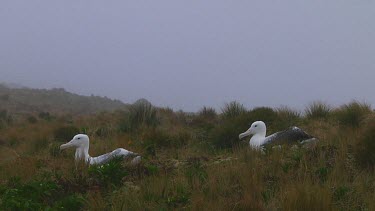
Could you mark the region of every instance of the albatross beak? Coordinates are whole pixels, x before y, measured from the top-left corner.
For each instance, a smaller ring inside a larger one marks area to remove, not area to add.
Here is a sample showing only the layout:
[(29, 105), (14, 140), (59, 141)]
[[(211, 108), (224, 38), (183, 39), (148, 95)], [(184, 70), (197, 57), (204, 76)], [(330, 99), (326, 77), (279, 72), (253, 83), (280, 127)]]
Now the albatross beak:
[(69, 143), (63, 144), (60, 146), (60, 150), (62, 150), (68, 148), (73, 147), (73, 144), (71, 142), (67, 142)]
[(240, 134), (239, 137), (240, 140), (246, 137), (251, 135), (252, 134), (250, 130), (249, 130), (245, 132)]

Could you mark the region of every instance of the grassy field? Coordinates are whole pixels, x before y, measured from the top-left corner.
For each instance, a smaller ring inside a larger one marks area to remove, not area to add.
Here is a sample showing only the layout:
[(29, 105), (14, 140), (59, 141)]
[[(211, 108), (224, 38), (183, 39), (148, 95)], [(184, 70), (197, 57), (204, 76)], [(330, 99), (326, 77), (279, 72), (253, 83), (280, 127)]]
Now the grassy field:
[[(90, 115), (74, 116), (70, 114), (57, 114), (41, 112), (15, 116), (10, 112), (0, 111), (0, 210), (179, 210), (183, 209), (192, 210), (375, 210), (375, 113), (366, 103), (353, 102), (334, 108), (320, 102), (312, 103), (301, 113), (285, 107), (274, 109), (265, 107), (248, 109), (236, 102), (225, 104), (220, 112), (206, 106), (197, 113), (176, 112), (167, 108), (156, 108), (144, 101), (140, 101), (125, 111), (104, 112)], [(311, 148), (297, 147), (284, 147), (280, 150), (268, 149), (263, 153), (249, 149), (248, 141), (238, 141), (238, 134), (245, 131), (254, 120), (263, 120), (268, 126), (267, 134), (296, 125), (320, 139), (317, 145)], [(60, 151), (59, 146), (72, 138), (77, 133), (87, 133), (90, 138), (90, 155), (96, 156), (120, 147), (139, 153), (144, 157), (142, 163), (137, 166), (131, 166), (120, 160), (115, 160), (103, 166), (86, 166), (82, 164), (74, 165), (74, 150)]]

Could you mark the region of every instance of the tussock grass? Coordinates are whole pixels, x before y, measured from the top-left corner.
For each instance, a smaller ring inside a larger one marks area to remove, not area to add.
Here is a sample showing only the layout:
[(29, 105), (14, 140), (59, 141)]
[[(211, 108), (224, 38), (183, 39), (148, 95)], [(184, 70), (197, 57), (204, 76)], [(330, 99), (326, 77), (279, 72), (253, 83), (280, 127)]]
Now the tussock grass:
[[(45, 209), (94, 210), (296, 210), (371, 210), (375, 208), (374, 142), (374, 114), (362, 104), (349, 103), (332, 111), (323, 105), (309, 106), (310, 115), (303, 116), (291, 109), (284, 107), (277, 109), (265, 107), (247, 109), (235, 101), (226, 111), (219, 115), (211, 108), (204, 107), (200, 112), (194, 114), (145, 106), (136, 111), (124, 111), (108, 112), (87, 116), (62, 116), (51, 114), (55, 118), (47, 119), (39, 118), (37, 122), (32, 123), (27, 120), (27, 115), (2, 128), (0, 135), (0, 146), (14, 152), (19, 156), (0, 162), (0, 209), (5, 210)], [(243, 143), (238, 140), (238, 134), (248, 129), (249, 124), (257, 120), (263, 120), (268, 125), (268, 134), (296, 124), (321, 140), (316, 146), (308, 149), (285, 147), (279, 150), (268, 150), (264, 153), (250, 149), (247, 142)], [(77, 130), (86, 132), (90, 137), (90, 154), (96, 156), (120, 147), (141, 153), (144, 158), (139, 166), (130, 166), (125, 162), (118, 160), (103, 166), (74, 165), (74, 150), (59, 151), (60, 141), (69, 141), (74, 134), (68, 129), (63, 129), (67, 124)], [(122, 123), (133, 125), (125, 130), (118, 130)], [(351, 113), (360, 114), (361, 118), (351, 118)], [(362, 127), (354, 126), (358, 119)], [(350, 117), (348, 123), (344, 124), (346, 116)], [(134, 120), (130, 119), (131, 112), (134, 112)], [(61, 134), (55, 131), (62, 130)]]
[(375, 117), (373, 114), (372, 116), (368, 118), (366, 123), (364, 126), (363, 131), (358, 141), (355, 149), (355, 153), (356, 159), (359, 165), (363, 168), (373, 170), (375, 166)]
[(325, 103), (318, 101), (316, 101), (311, 103), (306, 107), (305, 112), (305, 114), (308, 119), (322, 119), (327, 120), (330, 116), (332, 109), (333, 108), (329, 105)]
[(120, 129), (125, 132), (131, 131), (135, 131), (136, 130), (143, 126), (154, 127), (159, 123), (159, 121), (157, 115), (157, 111), (155, 107), (149, 102), (145, 100), (140, 100), (135, 103), (129, 107), (129, 111), (128, 113), (124, 113), (123, 119), (120, 123)]
[(243, 105), (236, 101), (231, 101), (233, 102), (228, 103), (227, 102), (221, 110), (222, 111), (221, 116), (224, 118), (229, 118), (227, 119), (234, 118), (240, 116), (245, 113), (246, 113), (247, 110), (246, 109)]
[(210, 119), (214, 119), (217, 118), (217, 113), (215, 109), (211, 107), (208, 107), (204, 106), (198, 113), (199, 116)]
[(354, 127), (359, 127), (366, 116), (372, 113), (372, 110), (370, 105), (365, 103), (361, 103), (356, 101), (354, 101), (340, 107), (340, 108), (335, 111), (335, 117), (341, 125), (345, 126)]

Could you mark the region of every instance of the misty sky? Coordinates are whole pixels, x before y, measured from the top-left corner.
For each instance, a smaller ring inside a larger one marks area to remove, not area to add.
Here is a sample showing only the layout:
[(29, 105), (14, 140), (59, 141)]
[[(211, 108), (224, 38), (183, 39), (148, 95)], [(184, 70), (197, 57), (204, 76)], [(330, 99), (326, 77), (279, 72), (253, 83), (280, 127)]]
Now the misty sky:
[(141, 98), (149, 99), (153, 104), (191, 111), (196, 111), (205, 105), (220, 108), (226, 102), (237, 100), (247, 107), (288, 105), (294, 108), (303, 108), (312, 101), (319, 100), (335, 105), (347, 103), (353, 99), (375, 104), (375, 0), (246, 0), (231, 1), (227, 0), (153, 1), (136, 0), (124, 1), (82, 0), (78, 1), (28, 0), (0, 0), (0, 82), (9, 82), (37, 88), (62, 87), (69, 91), (86, 95), (94, 94), (118, 99), (129, 103)]

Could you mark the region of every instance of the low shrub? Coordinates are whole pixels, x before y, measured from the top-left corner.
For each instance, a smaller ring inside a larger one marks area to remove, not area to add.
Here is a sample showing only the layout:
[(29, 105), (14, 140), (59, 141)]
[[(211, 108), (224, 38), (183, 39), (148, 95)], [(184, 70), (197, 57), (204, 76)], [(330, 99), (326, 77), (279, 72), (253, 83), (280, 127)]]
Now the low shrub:
[(97, 183), (103, 186), (108, 187), (112, 185), (112, 186), (116, 186), (120, 185), (124, 176), (128, 175), (128, 173), (124, 166), (122, 165), (123, 161), (123, 157), (118, 157), (113, 159), (107, 163), (102, 165), (94, 165), (90, 166), (88, 170), (90, 177), (91, 177), (96, 180)]
[(19, 179), (15, 178), (10, 178), (8, 184), (0, 187), (0, 194), (1, 198), (0, 203), (0, 208), (3, 210), (79, 210), (83, 207), (85, 200), (80, 194), (76, 194), (68, 195), (62, 187), (52, 180), (33, 180), (29, 182), (22, 184)]

